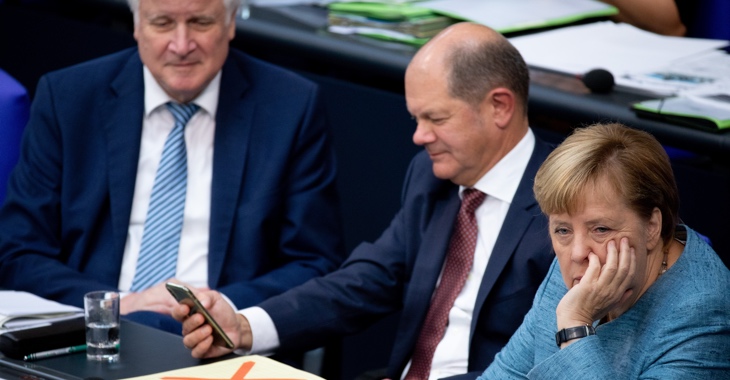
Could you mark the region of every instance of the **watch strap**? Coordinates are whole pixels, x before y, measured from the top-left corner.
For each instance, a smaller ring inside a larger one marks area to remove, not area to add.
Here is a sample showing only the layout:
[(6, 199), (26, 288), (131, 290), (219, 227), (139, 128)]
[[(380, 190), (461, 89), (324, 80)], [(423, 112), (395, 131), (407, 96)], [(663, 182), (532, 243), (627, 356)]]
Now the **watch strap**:
[(564, 343), (573, 339), (577, 339), (596, 334), (594, 327), (590, 325), (581, 326), (566, 328), (561, 330), (556, 333), (555, 337), (557, 346), (560, 347)]

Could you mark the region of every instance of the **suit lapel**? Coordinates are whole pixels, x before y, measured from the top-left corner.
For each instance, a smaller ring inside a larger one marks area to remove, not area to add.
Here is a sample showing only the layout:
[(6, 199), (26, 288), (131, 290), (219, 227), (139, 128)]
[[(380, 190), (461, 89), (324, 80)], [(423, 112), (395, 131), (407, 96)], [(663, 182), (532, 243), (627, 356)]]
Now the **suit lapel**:
[(547, 155), (549, 150), (546, 145), (539, 140), (536, 140), (535, 147), (524, 174), (521, 180), (514, 198), (506, 216), (491, 255), (482, 280), (475, 304), (470, 330), (472, 335), (479, 319), (479, 315), (486, 299), (492, 290), (497, 280), (514, 253), (523, 236), (536, 217), (539, 217), (541, 212), (533, 195), (532, 186), (534, 177), (539, 167)]
[(121, 262), (128, 231), (140, 148), (142, 124), (144, 109), (144, 89), (141, 59), (136, 51), (130, 57), (110, 86), (110, 92), (101, 112), (106, 114), (104, 127), (108, 156), (108, 173), (111, 221), (113, 228), (113, 254), (119, 256), (120, 260), (111, 260), (112, 263)]
[(418, 275), (411, 278), (410, 291), (413, 297), (407, 297), (413, 300), (412, 305), (418, 311), (424, 311), (424, 313), (416, 313), (425, 315), (425, 311), (428, 307), (439, 275), (444, 263), (453, 226), (460, 204), (456, 187), (454, 187), (453, 195), (435, 205), (433, 214), (439, 216), (427, 227), (420, 250), (429, 252), (420, 252), (414, 266), (413, 273)]
[(445, 199), (435, 201), (432, 213), (436, 218), (426, 227), (413, 269), (408, 291), (406, 295), (400, 324), (401, 334), (397, 339), (402, 342), (409, 342), (399, 354), (403, 357), (399, 360), (398, 368), (402, 369), (410, 357), (410, 351), (415, 345), (422, 324), (427, 313), (436, 284), (445, 260), (454, 222), (460, 206), (460, 201), (458, 195), (458, 187), (449, 183), (448, 192), (431, 195), (436, 197), (441, 196)]
[(209, 286), (214, 287), (218, 284), (227, 250), (242, 187), (250, 133), (252, 128), (255, 111), (255, 102), (251, 97), (243, 98), (250, 83), (241, 70), (242, 62), (236, 60), (229, 55), (222, 72), (215, 131), (212, 186), (209, 245), (209, 267), (208, 272)]

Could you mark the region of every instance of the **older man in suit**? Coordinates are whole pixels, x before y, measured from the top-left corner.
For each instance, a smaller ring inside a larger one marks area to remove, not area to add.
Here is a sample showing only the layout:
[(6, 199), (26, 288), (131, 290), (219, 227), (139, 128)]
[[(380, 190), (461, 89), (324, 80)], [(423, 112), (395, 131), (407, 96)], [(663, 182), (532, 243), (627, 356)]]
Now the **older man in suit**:
[[(473, 379), (487, 366), (520, 324), (553, 258), (544, 219), (531, 191), (534, 174), (551, 149), (530, 130), (526, 111), (529, 79), (526, 64), (515, 48), (500, 34), (484, 26), (462, 22), (445, 30), (423, 47), (408, 66), (405, 78), (407, 107), (418, 124), (412, 140), (426, 149), (413, 159), (405, 181), (401, 209), (377, 242), (359, 245), (340, 269), (236, 314), (215, 292), (200, 292), (201, 299), (239, 348), (256, 352), (300, 348), (318, 344), (329, 336), (359, 331), (385, 315), (401, 310), (401, 321), (386, 376), (393, 378), (432, 379), (458, 375)], [(212, 344), (211, 329), (198, 313), (188, 317), (189, 307), (177, 306), (172, 315), (183, 322), (184, 343), (195, 357), (213, 357), (230, 351)]]
[(149, 324), (181, 331), (178, 323), (168, 316), (175, 301), (164, 288), (164, 281), (182, 282), (195, 289), (219, 289), (235, 307), (247, 307), (335, 269), (344, 257), (335, 185), (335, 163), (317, 87), (312, 82), (228, 48), (234, 35), (237, 0), (130, 0), (138, 47), (53, 73), (40, 79), (18, 164), (10, 181), (7, 201), (0, 212), (0, 287), (27, 291), (68, 304), (81, 305), (84, 292), (103, 289), (122, 290), (121, 313)]

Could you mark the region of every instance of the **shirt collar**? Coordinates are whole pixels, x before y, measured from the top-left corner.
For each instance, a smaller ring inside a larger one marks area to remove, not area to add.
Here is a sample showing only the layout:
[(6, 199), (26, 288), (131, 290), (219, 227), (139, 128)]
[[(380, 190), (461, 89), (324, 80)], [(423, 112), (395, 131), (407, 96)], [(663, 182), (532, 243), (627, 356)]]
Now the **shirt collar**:
[[(145, 117), (147, 117), (159, 107), (169, 102), (175, 102), (162, 88), (152, 75), (147, 67), (143, 65), (144, 91)], [(214, 118), (215, 118), (219, 98), (219, 94), (221, 75), (221, 70), (216, 75), (201, 93), (190, 103), (195, 103)]]
[[(499, 161), (496, 165), (477, 181), (473, 188), (500, 200), (507, 203), (511, 203), (513, 199), (528, 163), (531, 157), (535, 144), (535, 136), (529, 127), (527, 133), (512, 150)], [(466, 188), (460, 185), (459, 192), (459, 196), (462, 197), (463, 192)]]

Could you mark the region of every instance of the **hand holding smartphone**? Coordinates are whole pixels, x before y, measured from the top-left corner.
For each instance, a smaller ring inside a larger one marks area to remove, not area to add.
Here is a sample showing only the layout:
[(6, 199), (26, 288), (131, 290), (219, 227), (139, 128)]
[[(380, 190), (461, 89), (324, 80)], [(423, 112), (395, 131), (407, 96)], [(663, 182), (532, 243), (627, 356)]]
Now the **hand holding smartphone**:
[(223, 346), (233, 350), (235, 347), (233, 343), (218, 324), (209, 313), (202, 305), (192, 292), (192, 291), (185, 286), (173, 283), (166, 283), (166, 288), (180, 304), (184, 304), (190, 306), (190, 314), (199, 313), (203, 316), (207, 324), (211, 326), (213, 330), (214, 345)]

